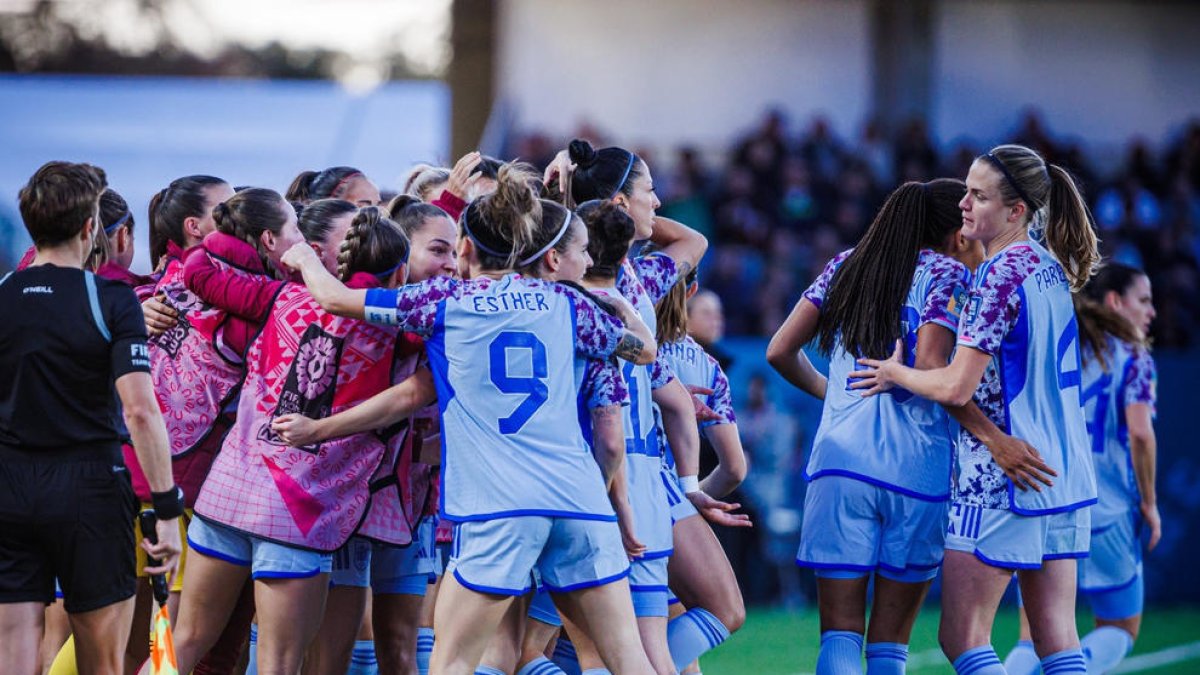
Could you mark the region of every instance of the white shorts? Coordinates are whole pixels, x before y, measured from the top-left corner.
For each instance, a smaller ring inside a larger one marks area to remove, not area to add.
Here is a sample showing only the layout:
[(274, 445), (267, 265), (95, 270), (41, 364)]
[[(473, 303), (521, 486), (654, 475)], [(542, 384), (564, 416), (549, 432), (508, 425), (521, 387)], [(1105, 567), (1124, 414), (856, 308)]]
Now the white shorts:
[(568, 592), (610, 583), (629, 576), (629, 565), (616, 522), (557, 517), (521, 516), (464, 522), (456, 524), (452, 554), (447, 569), (463, 586), (478, 592), (502, 595), (525, 595), (533, 586), (532, 575), (536, 572), (547, 589), (554, 592)]
[(815, 569), (818, 577), (857, 578), (876, 571), (882, 576), (900, 582), (917, 583), (935, 578), (943, 558), (947, 503), (921, 500), (852, 478), (840, 476), (823, 476), (809, 482), (805, 499), (800, 545), (796, 559), (798, 565)]
[(669, 556), (657, 556), (659, 557), (637, 559), (632, 562), (629, 579), (635, 613), (636, 617), (668, 617), (669, 592), (668, 581), (668, 568)]
[(1036, 516), (1022, 516), (1005, 509), (993, 509), (955, 502), (951, 506), (945, 542), (946, 549), (971, 553), (988, 565), (1005, 569), (1038, 569), (1045, 560), (1087, 557), (1090, 543), (1090, 507), (1059, 513)]

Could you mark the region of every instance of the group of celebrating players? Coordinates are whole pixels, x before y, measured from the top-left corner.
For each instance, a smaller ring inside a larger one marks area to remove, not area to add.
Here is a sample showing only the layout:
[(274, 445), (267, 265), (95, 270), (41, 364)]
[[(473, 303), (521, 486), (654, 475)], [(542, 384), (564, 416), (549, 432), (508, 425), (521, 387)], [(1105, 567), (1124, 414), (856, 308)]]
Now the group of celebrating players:
[[(543, 172), (470, 153), (450, 169), (418, 165), (400, 194), (385, 203), (370, 178), (349, 166), (299, 174), (285, 194), (199, 175), (177, 179), (151, 200), (149, 222), (153, 275), (132, 275), (134, 218), (99, 168), (55, 161), (40, 168), (20, 194), (21, 214), (36, 246), (0, 287), (0, 382), (0, 616), (2, 651), (15, 672), (132, 672), (145, 662), (149, 591), (134, 575), (172, 573), (171, 604), (178, 672), (234, 673), (248, 643), (251, 673), (381, 672), (450, 674), (699, 673), (697, 658), (739, 630), (746, 614), (737, 582), (710, 525), (750, 526), (726, 497), (747, 472), (726, 375), (687, 333), (688, 302), (707, 240), (681, 223), (660, 217), (649, 166), (629, 150), (574, 141)], [(1160, 536), (1154, 497), (1154, 369), (1145, 335), (1154, 314), (1144, 273), (1099, 259), (1090, 217), (1070, 175), (1028, 149), (1010, 144), (978, 157), (966, 179), (906, 183), (893, 192), (857, 246), (830, 261), (771, 342), (766, 358), (787, 380), (826, 404), (810, 458), (799, 564), (816, 569), (821, 626), (818, 674), (862, 672), (864, 637), (868, 673), (903, 673), (909, 634), (932, 579), (944, 568), (941, 643), (958, 673), (1104, 672), (1131, 648), (1141, 615), (1140, 529)], [(989, 642), (993, 615), (1015, 570), (1020, 582), (1028, 636), (1002, 666)], [(1099, 628), (1080, 642), (1073, 623), (1077, 567), (1080, 587), (1092, 597)], [(698, 476), (701, 431), (720, 459), (709, 476)], [(827, 378), (800, 349), (814, 339), (831, 360)], [(138, 502), (156, 512), (155, 533), (134, 528)]]

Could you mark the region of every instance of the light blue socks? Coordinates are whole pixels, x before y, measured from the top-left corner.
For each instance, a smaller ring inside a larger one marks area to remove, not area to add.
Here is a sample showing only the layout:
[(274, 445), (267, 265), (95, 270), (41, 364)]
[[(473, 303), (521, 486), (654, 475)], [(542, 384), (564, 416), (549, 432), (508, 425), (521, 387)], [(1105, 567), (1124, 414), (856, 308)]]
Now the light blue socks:
[(547, 658), (542, 656), (528, 663), (517, 671), (516, 675), (563, 675), (564, 671)]
[(957, 675), (1007, 675), (1005, 669), (991, 645), (987, 645), (968, 650), (962, 654), (952, 663)]
[(668, 622), (667, 630), (668, 643), (672, 659), (677, 670), (681, 671), (703, 654), (724, 642), (730, 635), (729, 630), (713, 614), (701, 608), (694, 608)]
[(816, 675), (860, 675), (864, 672), (862, 666), (863, 636), (854, 632), (844, 631), (826, 631), (821, 634), (820, 649), (816, 666)]
[(1069, 674), (1086, 675), (1089, 671), (1082, 649), (1077, 648), (1058, 652), (1042, 659), (1041, 663), (1043, 675), (1065, 675)]
[(1006, 658), (1003, 665), (1009, 675), (1036, 675), (1040, 672), (1041, 664), (1031, 641), (1020, 640)]
[(353, 649), (351, 660), (347, 675), (378, 675), (379, 673), (374, 640), (357, 640)]
[(867, 675), (904, 675), (908, 654), (908, 644), (879, 642), (866, 644)]
[(434, 644), (434, 632), (432, 627), (419, 627), (418, 630), (416, 660), (419, 675), (429, 675), (430, 660)]

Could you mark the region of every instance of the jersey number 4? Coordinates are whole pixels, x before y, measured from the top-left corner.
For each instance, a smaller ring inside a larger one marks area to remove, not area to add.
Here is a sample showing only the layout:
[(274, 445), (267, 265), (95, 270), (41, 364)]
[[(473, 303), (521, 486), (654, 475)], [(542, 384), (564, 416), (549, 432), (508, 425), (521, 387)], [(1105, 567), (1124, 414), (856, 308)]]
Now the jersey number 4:
[[(525, 331), (505, 331), (497, 335), (489, 345), (489, 372), (491, 381), (502, 394), (522, 394), (526, 397), (509, 416), (498, 419), (499, 432), (509, 436), (518, 432), (548, 399), (548, 387), (545, 380), (548, 376), (546, 347), (533, 333)], [(509, 356), (516, 356), (523, 360), (524, 352), (529, 353), (529, 375), (513, 375)]]

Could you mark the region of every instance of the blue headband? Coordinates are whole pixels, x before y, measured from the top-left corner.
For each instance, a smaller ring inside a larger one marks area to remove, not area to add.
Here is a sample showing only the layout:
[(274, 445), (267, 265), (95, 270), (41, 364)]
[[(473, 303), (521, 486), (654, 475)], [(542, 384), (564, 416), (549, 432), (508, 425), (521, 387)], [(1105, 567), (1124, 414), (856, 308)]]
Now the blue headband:
[(629, 155), (628, 164), (621, 179), (617, 184), (613, 192), (608, 199), (614, 199), (624, 186), (631, 172), (635, 159), (634, 153), (627, 151)]
[(496, 251), (483, 244), (472, 232), (469, 223), (470, 217), (470, 213), (476, 202), (472, 201), (463, 212), (461, 218), (464, 230), (470, 240), (482, 251), (487, 254), (500, 258), (508, 258), (512, 252), (505, 253)]
[(1009, 172), (1002, 161), (990, 152), (982, 156), (992, 165), (1000, 171), (1007, 182), (1027, 205), (1031, 209), (1035, 211), (1039, 208), (1020, 187)]
[(384, 271), (375, 274), (374, 276), (381, 279), (385, 279), (392, 274), (407, 262), (408, 257), (407, 254), (394, 266)]
[(122, 226), (128, 222), (132, 215), (130, 211), (126, 211), (125, 214), (118, 219), (113, 223), (104, 227), (105, 234), (110, 235), (118, 228)]

